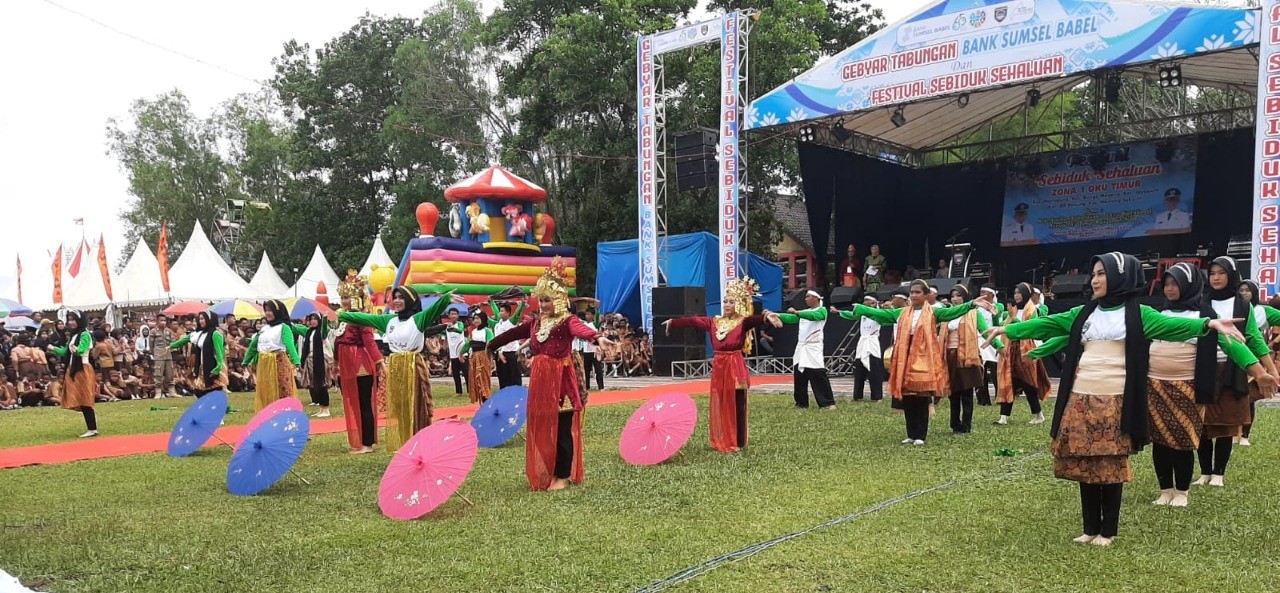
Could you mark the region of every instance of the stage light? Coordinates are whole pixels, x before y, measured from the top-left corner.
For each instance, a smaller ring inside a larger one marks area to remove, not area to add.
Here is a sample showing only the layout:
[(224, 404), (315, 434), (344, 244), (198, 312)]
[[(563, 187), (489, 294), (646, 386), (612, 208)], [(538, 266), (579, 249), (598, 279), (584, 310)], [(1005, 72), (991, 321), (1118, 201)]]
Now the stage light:
[(965, 93), (956, 98), (957, 104), (960, 108), (964, 108), (969, 105), (970, 97), (969, 93)]
[(1159, 86), (1163, 88), (1178, 87), (1183, 86), (1183, 79), (1181, 66), (1178, 63), (1170, 66), (1163, 66), (1158, 69), (1158, 80)]
[(1104, 81), (1104, 100), (1108, 103), (1115, 103), (1119, 101), (1121, 88), (1123, 84), (1122, 76), (1118, 73), (1113, 73), (1107, 75)]
[(1026, 97), (1027, 105), (1032, 108), (1038, 107), (1041, 97), (1041, 92), (1035, 88), (1027, 90)]
[(896, 127), (903, 127), (908, 121), (904, 113), (904, 106), (899, 106), (892, 115), (890, 119), (891, 123)]
[(815, 130), (813, 126), (805, 126), (800, 129), (798, 135), (800, 142), (814, 142), (816, 138)]
[(839, 119), (833, 124), (831, 129), (833, 135), (837, 141), (842, 144), (846, 142), (850, 139), (851, 135), (850, 131), (846, 128), (844, 119)]

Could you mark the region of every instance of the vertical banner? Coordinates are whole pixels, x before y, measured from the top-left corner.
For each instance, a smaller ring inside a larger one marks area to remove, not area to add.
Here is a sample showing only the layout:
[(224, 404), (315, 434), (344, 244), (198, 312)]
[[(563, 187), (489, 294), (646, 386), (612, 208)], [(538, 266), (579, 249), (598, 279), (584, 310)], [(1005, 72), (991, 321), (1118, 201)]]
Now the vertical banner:
[(1277, 268), (1280, 261), (1280, 0), (1266, 0), (1262, 2), (1259, 59), (1259, 77), (1256, 125), (1255, 173), (1251, 275), (1258, 282), (1263, 302), (1277, 293)]
[(737, 11), (726, 14), (721, 20), (721, 91), (718, 200), (719, 220), (719, 269), (720, 293), (722, 300), (729, 282), (738, 276), (739, 242), (738, 210), (739, 200), (738, 142), (739, 120), (738, 114), (739, 98), (738, 46), (739, 22)]
[(105, 251), (105, 244), (103, 235), (100, 234), (100, 238), (97, 253), (97, 262), (102, 279), (104, 290), (108, 300), (113, 301), (113, 291), (111, 283), (107, 258)]
[(647, 335), (653, 335), (653, 310), (652, 293), (659, 280), (658, 260), (656, 205), (656, 127), (655, 114), (656, 84), (654, 66), (653, 37), (648, 35), (637, 38), (637, 101), (638, 127), (637, 149), (638, 153), (639, 255), (640, 293), (642, 326)]
[(23, 303), (22, 277), (22, 273), (23, 273), (20, 255), (19, 255), (16, 262), (17, 272), (17, 299), (18, 303)]
[(57, 305), (61, 305), (63, 301), (62, 291), (63, 260), (64, 256), (63, 247), (61, 243), (51, 264), (51, 271), (53, 282), (52, 302)]
[(170, 293), (168, 256), (167, 255), (168, 247), (167, 220), (162, 223), (162, 229), (159, 237), (157, 249), (157, 257), (160, 270), (162, 285), (166, 293)]

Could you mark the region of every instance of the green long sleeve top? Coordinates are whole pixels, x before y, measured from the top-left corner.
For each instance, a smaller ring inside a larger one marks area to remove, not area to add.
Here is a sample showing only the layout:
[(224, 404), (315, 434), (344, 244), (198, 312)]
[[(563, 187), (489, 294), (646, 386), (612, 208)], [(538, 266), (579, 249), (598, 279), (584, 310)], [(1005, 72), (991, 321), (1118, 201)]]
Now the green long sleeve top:
[[(212, 338), (216, 365), (212, 372), (213, 375), (220, 374), (224, 367), (225, 363), (225, 340), (220, 331), (213, 331)], [(169, 349), (177, 349), (191, 342), (191, 333), (190, 332), (169, 345)], [(195, 346), (200, 347), (200, 345)]]
[[(339, 321), (372, 328), (385, 335), (390, 320), (397, 317), (395, 313), (381, 314), (374, 314), (344, 311), (339, 311), (338, 316)], [(452, 290), (434, 301), (430, 306), (412, 316), (413, 322), (420, 331), (425, 331), (434, 321), (438, 320), (451, 303)]]
[(825, 321), (828, 317), (828, 309), (823, 307), (818, 307), (799, 311), (795, 314), (785, 313), (776, 314), (783, 324), (798, 324), (801, 319), (812, 321)]
[[(469, 352), (472, 346), (472, 339), (466, 339), (459, 354), (461, 354)], [(485, 328), (486, 336), (484, 343), (491, 342), (495, 337), (492, 328)], [(470, 338), (469, 332), (466, 337)]]
[[(894, 325), (904, 308), (879, 309), (859, 304), (849, 311), (840, 311), (840, 317), (852, 321), (857, 321), (864, 317), (871, 319), (882, 325)], [(936, 308), (933, 311), (936, 321), (940, 322), (948, 322), (961, 317), (973, 309), (975, 304), (971, 301), (954, 307)]]
[(63, 357), (67, 356), (69, 349), (72, 354), (77, 355), (87, 355), (92, 348), (92, 337), (88, 331), (85, 331), (80, 334), (80, 337), (76, 344), (65, 346), (53, 346), (51, 350), (59, 357)]
[[(290, 360), (295, 366), (301, 363), (299, 354), (297, 349), (296, 338), (292, 325), (288, 323), (283, 323), (279, 325), (281, 332), (281, 341)], [(256, 364), (259, 356), (258, 343), (261, 331), (253, 336), (247, 348), (243, 363), (247, 366)]]
[[(501, 319), (498, 304), (491, 298), (489, 302), (491, 313), (488, 320), (488, 324), (490, 328), (494, 328)], [(513, 323), (518, 323), (528, 303), (521, 301), (516, 310), (512, 315)]]

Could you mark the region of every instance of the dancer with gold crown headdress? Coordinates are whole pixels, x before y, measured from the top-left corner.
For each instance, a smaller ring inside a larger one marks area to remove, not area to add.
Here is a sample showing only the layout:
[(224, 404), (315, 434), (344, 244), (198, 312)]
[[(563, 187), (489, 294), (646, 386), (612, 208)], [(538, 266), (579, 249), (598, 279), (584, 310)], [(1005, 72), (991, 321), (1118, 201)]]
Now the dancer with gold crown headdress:
[(295, 392), (294, 380), (296, 367), (301, 363), (296, 344), (297, 339), (293, 328), (289, 321), (289, 314), (286, 306), (281, 300), (270, 300), (264, 304), (264, 317), (266, 324), (251, 339), (243, 362), (244, 366), (257, 365), (255, 404), (258, 411), (279, 399), (293, 397)]
[[(352, 323), (339, 322), (335, 334), (334, 347), (348, 439), (352, 454), (370, 453), (377, 442), (376, 420), (378, 411), (385, 409), (385, 365), (372, 328)], [(347, 278), (338, 285), (342, 310), (360, 313), (367, 312), (368, 292), (362, 276), (357, 278), (353, 270), (349, 270)]]
[(428, 309), (423, 310), (419, 293), (409, 286), (399, 286), (393, 290), (391, 302), (392, 313), (382, 315), (345, 311), (339, 312), (338, 321), (375, 329), (380, 333), (392, 353), (387, 360), (387, 426), (386, 439), (388, 451), (393, 453), (421, 429), (431, 424), (434, 409), (429, 380), (429, 364), (421, 354), (426, 337), (445, 331), (445, 325), (433, 324), (452, 301), (453, 291), (440, 296)]
[(747, 444), (747, 409), (746, 392), (751, 383), (744, 356), (751, 348), (751, 332), (769, 319), (776, 327), (782, 324), (769, 310), (760, 315), (753, 315), (752, 299), (759, 289), (758, 284), (750, 278), (738, 278), (729, 282), (723, 300), (723, 314), (716, 317), (688, 317), (669, 320), (663, 324), (667, 332), (673, 329), (700, 329), (710, 334), (714, 353), (711, 381), (710, 428), (710, 443), (713, 448), (724, 453), (736, 452)]
[(526, 474), (531, 490), (562, 490), (571, 482), (581, 484), (584, 476), (581, 428), (584, 405), (575, 368), (572, 361), (572, 346), (575, 338), (606, 345), (612, 343), (569, 312), (569, 301), (564, 261), (557, 256), (537, 282), (532, 294), (538, 300), (539, 314), (537, 318), (522, 323), (490, 340), (486, 346), (490, 353), (513, 341), (527, 339), (532, 355), (527, 413)]

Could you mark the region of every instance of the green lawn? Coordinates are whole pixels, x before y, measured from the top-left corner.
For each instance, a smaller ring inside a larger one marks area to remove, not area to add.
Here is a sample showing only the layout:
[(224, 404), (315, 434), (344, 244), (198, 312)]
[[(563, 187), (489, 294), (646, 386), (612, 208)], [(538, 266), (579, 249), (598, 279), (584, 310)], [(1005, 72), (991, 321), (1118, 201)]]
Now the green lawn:
[[(156, 454), (0, 472), (0, 566), (29, 584), (48, 591), (632, 591), (714, 558), (935, 486), (953, 484), (789, 541), (673, 586), (672, 591), (924, 591), (936, 592), (1109, 591), (1274, 591), (1280, 583), (1273, 540), (1280, 513), (1268, 500), (1280, 489), (1278, 411), (1261, 408), (1255, 447), (1236, 450), (1225, 489), (1195, 488), (1190, 509), (1152, 508), (1156, 488), (1147, 453), (1134, 458), (1136, 483), (1126, 490), (1119, 540), (1108, 550), (1068, 543), (1080, 532), (1076, 485), (1051, 478), (1046, 425), (1031, 427), (1020, 401), (1013, 426), (994, 427), (995, 409), (980, 408), (972, 435), (952, 436), (945, 428), (946, 403), (940, 407), (929, 446), (901, 446), (902, 419), (885, 404), (842, 404), (835, 413), (791, 409), (789, 396), (757, 396), (752, 399), (751, 447), (731, 457), (709, 450), (704, 419), (680, 459), (654, 468), (627, 467), (616, 454), (617, 435), (636, 403), (591, 409), (586, 424), (587, 484), (561, 493), (529, 493), (523, 474), (523, 447), (483, 450), (463, 490), (475, 508), (455, 498), (421, 521), (396, 523), (379, 515), (374, 495), (388, 455), (348, 456), (344, 434), (320, 436), (309, 446), (297, 468), (313, 485), (288, 478), (258, 497), (236, 498), (224, 492), (227, 449), (206, 450), (184, 460)], [(51, 409), (31, 411), (22, 424), (75, 420), (74, 414)], [(1011, 460), (993, 455), (998, 448), (1020, 448), (1025, 454)]]

